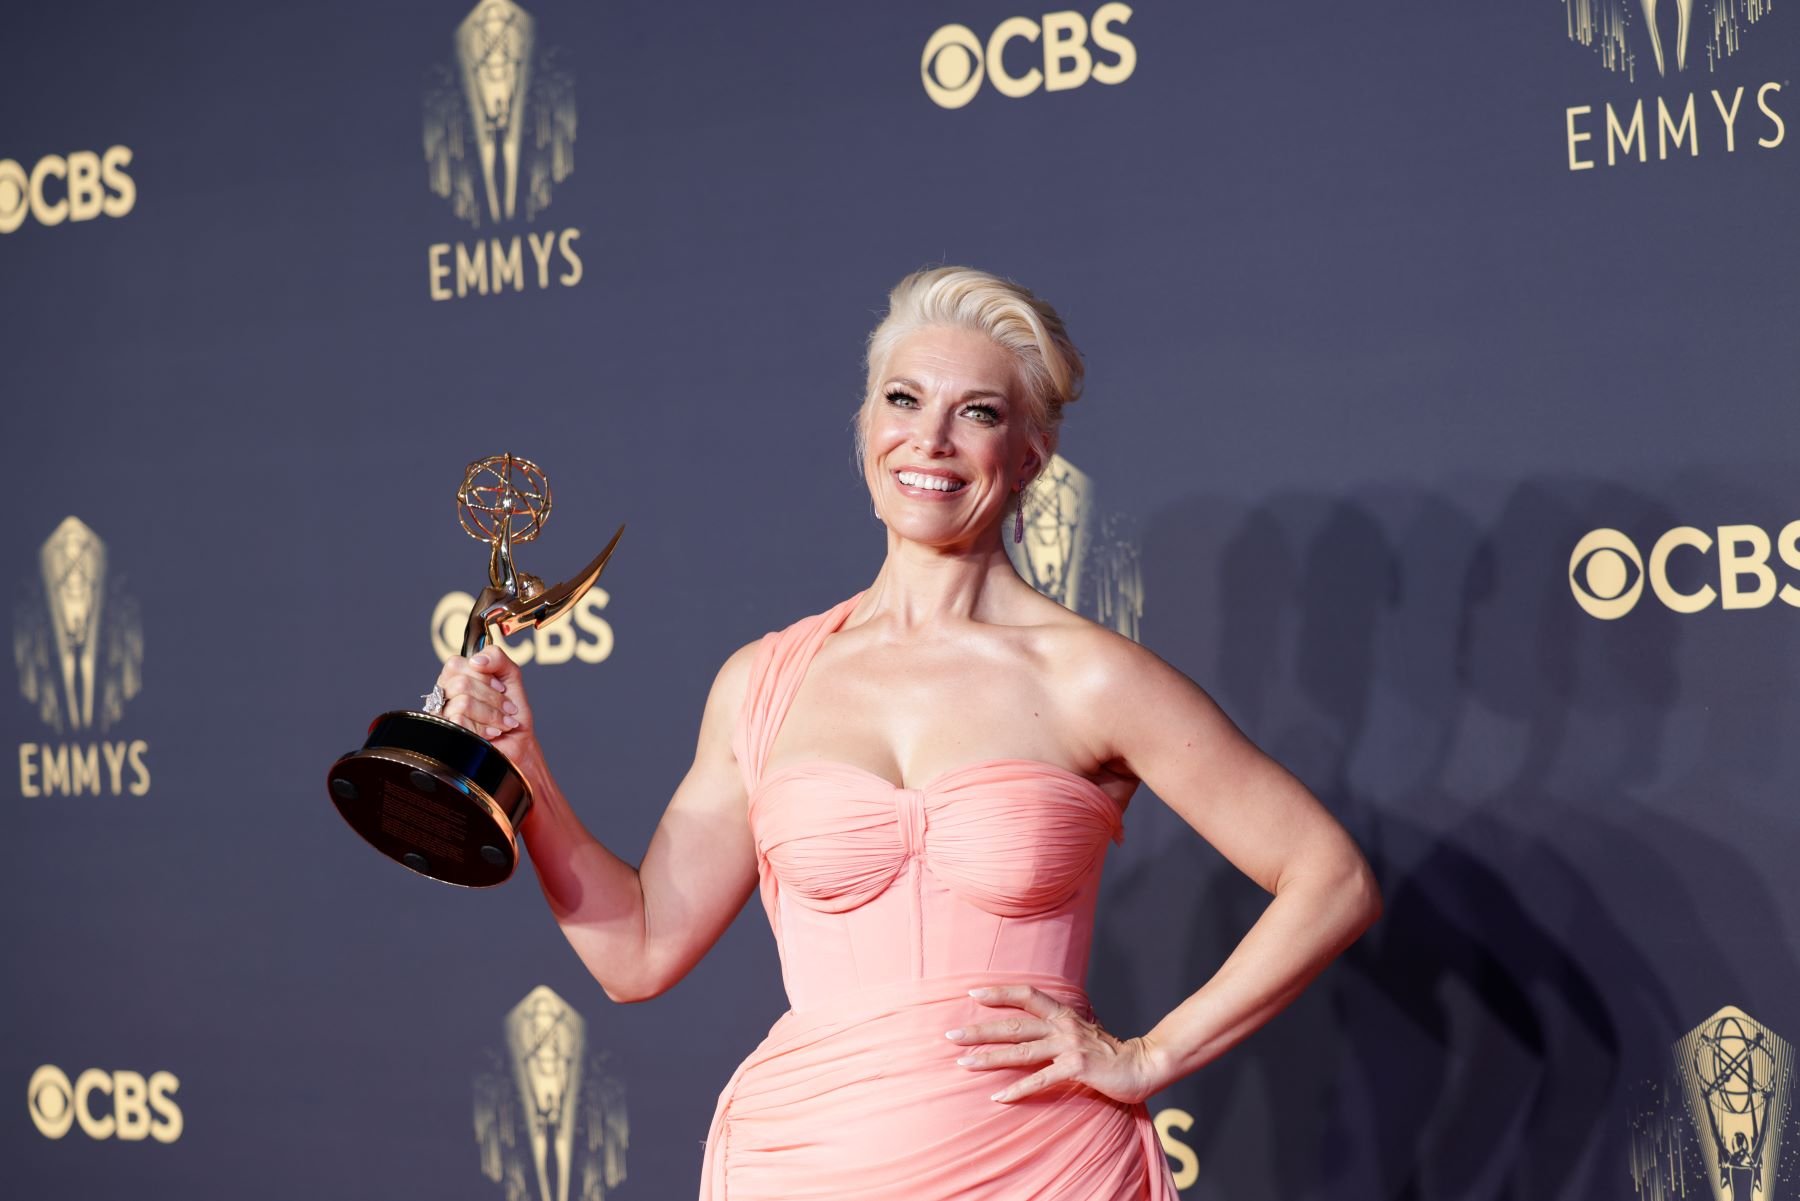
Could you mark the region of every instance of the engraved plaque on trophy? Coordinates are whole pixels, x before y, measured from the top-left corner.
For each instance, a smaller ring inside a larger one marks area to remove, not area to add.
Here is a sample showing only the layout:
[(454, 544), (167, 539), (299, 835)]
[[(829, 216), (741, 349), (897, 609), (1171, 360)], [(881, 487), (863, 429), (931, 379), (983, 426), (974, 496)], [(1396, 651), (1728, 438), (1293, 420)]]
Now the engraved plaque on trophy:
[[(363, 747), (338, 759), (327, 774), (331, 799), (344, 819), (375, 848), (419, 874), (461, 886), (482, 887), (501, 883), (511, 875), (518, 861), (518, 829), (533, 801), (529, 784), (515, 765), (492, 743), (441, 715), (445, 694), (434, 686), (422, 710), (391, 711), (374, 718)], [(505, 635), (551, 623), (568, 612), (597, 580), (624, 530), (622, 524), (604, 549), (578, 575), (552, 588), (516, 567), (512, 547), (537, 538), (551, 509), (551, 491), (543, 471), (532, 462), (507, 454), (471, 462), (457, 491), (459, 517), (466, 533), (489, 546), (488, 584), (473, 603), (460, 654), (468, 657), (485, 646), (496, 630)]]

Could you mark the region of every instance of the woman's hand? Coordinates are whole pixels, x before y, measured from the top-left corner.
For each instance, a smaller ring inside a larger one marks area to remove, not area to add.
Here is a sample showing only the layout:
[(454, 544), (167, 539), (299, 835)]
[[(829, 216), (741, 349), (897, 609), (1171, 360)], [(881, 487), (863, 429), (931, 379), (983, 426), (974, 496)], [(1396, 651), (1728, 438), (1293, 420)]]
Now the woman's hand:
[(1028, 985), (1008, 985), (970, 990), (970, 995), (985, 1006), (1019, 1008), (1025, 1014), (997, 1021), (979, 1023), (947, 1032), (948, 1039), (961, 1045), (1006, 1044), (968, 1052), (957, 1059), (959, 1065), (976, 1070), (1041, 1065), (1045, 1066), (994, 1094), (993, 1101), (1014, 1102), (1064, 1082), (1076, 1082), (1114, 1100), (1131, 1103), (1144, 1100), (1161, 1086), (1151, 1048), (1143, 1038), (1120, 1040), (1063, 1003)]
[(436, 683), (448, 697), (440, 716), (464, 727), (493, 743), (503, 753), (515, 759), (535, 741), (533, 723), (518, 667), (495, 641), (469, 657), (452, 656), (445, 664)]

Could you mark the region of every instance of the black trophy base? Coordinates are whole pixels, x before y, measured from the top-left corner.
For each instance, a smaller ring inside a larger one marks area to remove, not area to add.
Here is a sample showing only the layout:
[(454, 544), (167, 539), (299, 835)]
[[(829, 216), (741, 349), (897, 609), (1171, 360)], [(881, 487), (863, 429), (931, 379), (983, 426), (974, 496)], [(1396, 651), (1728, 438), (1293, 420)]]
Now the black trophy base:
[(419, 712), (402, 710), (383, 714), (372, 721), (364, 747), (337, 760), (328, 772), (329, 790), (334, 804), (350, 826), (379, 851), (419, 874), (462, 887), (488, 887), (508, 880), (518, 863), (517, 831), (532, 802), (529, 786), (513, 763), (492, 744), (453, 722)]

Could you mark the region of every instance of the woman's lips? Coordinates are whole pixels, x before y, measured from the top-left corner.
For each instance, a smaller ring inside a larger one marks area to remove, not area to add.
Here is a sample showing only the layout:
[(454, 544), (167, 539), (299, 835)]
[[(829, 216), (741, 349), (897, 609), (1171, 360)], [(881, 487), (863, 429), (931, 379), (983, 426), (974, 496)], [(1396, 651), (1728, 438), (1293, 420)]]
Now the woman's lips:
[(902, 493), (910, 497), (935, 500), (948, 498), (956, 495), (966, 487), (967, 481), (947, 473), (906, 468), (894, 471), (894, 478)]

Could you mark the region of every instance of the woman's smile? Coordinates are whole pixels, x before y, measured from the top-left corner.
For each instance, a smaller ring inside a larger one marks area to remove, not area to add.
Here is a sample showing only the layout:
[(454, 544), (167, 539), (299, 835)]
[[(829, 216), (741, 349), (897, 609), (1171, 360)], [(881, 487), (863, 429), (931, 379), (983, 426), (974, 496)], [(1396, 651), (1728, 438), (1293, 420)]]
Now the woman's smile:
[(939, 470), (927, 470), (903, 468), (895, 471), (894, 476), (904, 495), (933, 499), (954, 494), (961, 491), (968, 482), (956, 475)]

